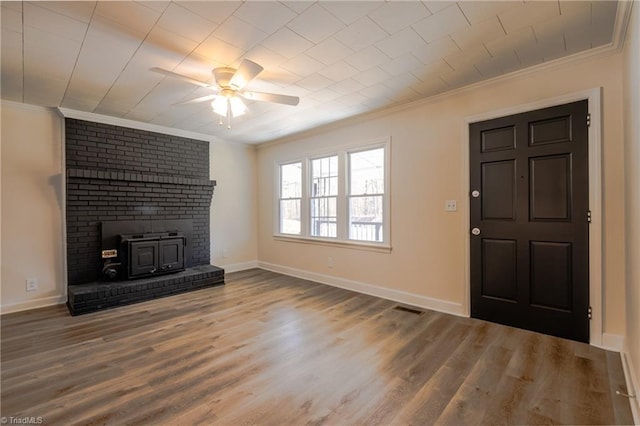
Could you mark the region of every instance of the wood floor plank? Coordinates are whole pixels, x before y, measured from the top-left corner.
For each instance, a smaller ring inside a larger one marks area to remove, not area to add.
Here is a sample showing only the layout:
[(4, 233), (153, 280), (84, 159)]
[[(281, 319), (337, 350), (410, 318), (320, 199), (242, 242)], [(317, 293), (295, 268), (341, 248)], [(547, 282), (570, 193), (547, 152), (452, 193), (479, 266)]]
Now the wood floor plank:
[(112, 425), (241, 424), (279, 425), (431, 424), (624, 424), (632, 421), (628, 402), (614, 392), (626, 389), (619, 355), (586, 345), (477, 320), (456, 317), (432, 311), (413, 313), (395, 309), (395, 302), (257, 269), (227, 275), (226, 285), (75, 317), (59, 306), (1, 316), (1, 403), (2, 417), (42, 416), (45, 424)]

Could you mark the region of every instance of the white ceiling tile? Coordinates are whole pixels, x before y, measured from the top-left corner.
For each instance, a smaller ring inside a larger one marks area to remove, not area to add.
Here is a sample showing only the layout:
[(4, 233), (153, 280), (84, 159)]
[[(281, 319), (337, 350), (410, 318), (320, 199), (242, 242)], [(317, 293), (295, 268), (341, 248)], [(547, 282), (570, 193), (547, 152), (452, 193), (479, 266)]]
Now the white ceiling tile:
[(297, 16), (292, 10), (277, 2), (256, 1), (244, 2), (234, 13), (235, 16), (267, 33), (272, 33), (286, 24)]
[(312, 1), (306, 1), (295, 0), (291, 1), (282, 1), (281, 3), (292, 10), (293, 11), (297, 13), (301, 13), (305, 10), (313, 5), (315, 3)]
[(488, 19), (471, 25), (470, 27), (464, 28), (453, 33), (450, 36), (462, 50), (470, 48), (477, 45), (497, 39), (506, 35), (496, 16)]
[(617, 3), (612, 1), (595, 1), (592, 5), (592, 46), (595, 47), (606, 44), (611, 42), (617, 9)]
[[(172, 71), (206, 83), (214, 84), (215, 82), (212, 70), (218, 67), (226, 66), (228, 64), (223, 64), (209, 61), (207, 58), (204, 58), (196, 54), (191, 54), (181, 59), (178, 64), (172, 68), (170, 67), (161, 67)], [(181, 82), (184, 84), (190, 84), (186, 82)]]
[(350, 65), (343, 61), (341, 61), (322, 69), (324, 70), (319, 71), (320, 74), (334, 81), (335, 82), (339, 82), (354, 76), (354, 75), (358, 74), (358, 70)]
[(36, 28), (26, 27), (24, 35), (24, 73), (35, 77), (41, 75), (48, 78), (67, 81), (73, 71), (75, 62), (82, 43), (69, 40), (46, 32)]
[(477, 1), (472, 0), (468, 1), (458, 1), (458, 4), (465, 16), (472, 25), (481, 22), (490, 18), (494, 18), (499, 14), (507, 10), (518, 6), (522, 2), (514, 1)]
[(374, 46), (371, 46), (367, 48), (357, 52), (354, 54), (345, 58), (345, 61), (361, 71), (386, 63), (390, 58)]
[(359, 82), (366, 86), (371, 86), (385, 81), (391, 78), (390, 74), (378, 67), (375, 67), (360, 73), (357, 78)]
[(312, 58), (305, 54), (301, 54), (294, 57), (281, 65), (282, 68), (298, 75), (304, 77), (308, 76), (318, 71), (323, 69), (324, 65), (318, 61)]
[(288, 59), (263, 45), (257, 45), (242, 57), (251, 60), (261, 65), (264, 69), (263, 74), (267, 74), (274, 70), (282, 64)]
[(319, 4), (344, 23), (349, 25), (376, 9), (383, 6), (385, 2), (377, 1), (336, 1), (331, 0), (327, 1), (320, 1)]
[(407, 53), (420, 51), (426, 48), (427, 44), (413, 29), (409, 27), (394, 34), (376, 43), (375, 46), (388, 56), (394, 58), (401, 56)]
[(406, 54), (406, 55), (396, 58), (379, 67), (384, 70), (390, 74), (396, 76), (405, 73), (409, 73), (414, 70), (424, 65), (424, 64), (417, 59), (411, 54)]
[(430, 64), (438, 62), (444, 57), (460, 51), (456, 43), (449, 37), (444, 37), (430, 43), (422, 49), (414, 51), (413, 55), (423, 63), (426, 64)]
[(364, 17), (345, 28), (336, 34), (335, 38), (354, 50), (361, 50), (381, 40), (387, 36), (386, 32), (383, 30), (368, 17)]
[(337, 83), (333, 84), (327, 88), (343, 95), (355, 92), (360, 90), (364, 88), (364, 85), (354, 78), (349, 78)]
[(568, 30), (564, 31), (564, 37), (567, 54), (571, 54), (579, 52), (588, 49), (592, 47), (591, 38), (591, 33), (589, 29), (581, 28), (576, 29)]
[(347, 106), (359, 105), (367, 101), (369, 99), (368, 98), (361, 94), (357, 93), (350, 93), (352, 94), (345, 95), (337, 99), (338, 102)]
[(434, 78), (427, 81), (421, 82), (411, 87), (414, 90), (423, 96), (432, 96), (436, 94), (441, 93), (448, 90), (449, 86), (439, 77)]
[(291, 58), (305, 51), (311, 47), (312, 43), (302, 37), (286, 27), (279, 30), (267, 38), (262, 43), (262, 45), (282, 55), (287, 58)]
[(581, 9), (588, 9), (590, 13), (592, 3), (591, 1), (573, 0), (561, 0), (559, 2), (560, 10), (560, 14), (563, 15), (571, 14), (575, 13)]
[(332, 37), (330, 37), (306, 51), (306, 54), (327, 65), (332, 64), (354, 53), (353, 50), (343, 44)]
[[(1, 28), (3, 32), (8, 31), (22, 33), (22, 13), (9, 8), (2, 7), (1, 14)], [(1, 3), (4, 5), (6, 2)]]
[(465, 51), (461, 51), (448, 56), (443, 59), (455, 70), (463, 69), (478, 62), (486, 60), (490, 58), (491, 56), (484, 46), (476, 46), (476, 47)]
[(178, 1), (177, 4), (189, 10), (199, 16), (215, 24), (221, 24), (239, 8), (243, 3), (239, 1)]
[(322, 89), (332, 84), (333, 81), (319, 74), (313, 74), (298, 81), (296, 85), (308, 90), (313, 91), (317, 91)]
[(397, 92), (402, 91), (411, 86), (420, 84), (422, 82), (410, 73), (406, 73), (393, 77), (381, 83)]
[[(45, 1), (41, 2), (38, 0), (37, 5), (63, 15), (88, 24), (93, 14), (96, 3), (95, 1)], [(7, 2), (11, 4), (15, 2)]]
[(559, 6), (556, 1), (535, 1), (520, 4), (503, 12), (498, 15), (501, 22), (505, 30), (508, 34), (521, 29), (532, 25), (542, 20), (549, 19), (560, 14)]
[(320, 5), (316, 4), (305, 11), (300, 15), (287, 24), (287, 27), (294, 31), (308, 40), (316, 44), (320, 42), (345, 27), (338, 19), (324, 9)]
[(422, 81), (428, 81), (438, 77), (438, 76), (442, 74), (446, 74), (454, 71), (452, 67), (441, 58), (439, 61), (426, 65), (415, 70), (412, 73), (415, 77)]
[[(2, 65), (2, 71), (0, 74), (0, 91), (2, 98), (19, 102), (22, 102), (23, 90), (23, 61), (22, 34), (17, 32), (8, 31), (3, 27), (1, 32), (0, 43), (0, 62)], [(8, 9), (3, 9), (2, 11), (3, 15)]]
[(480, 81), (482, 77), (478, 70), (472, 65), (470, 65), (467, 67), (450, 73), (444, 74), (440, 77), (449, 85), (450, 88), (456, 88), (461, 87)]
[(533, 25), (533, 30), (537, 38), (543, 38), (560, 36), (564, 33), (573, 31), (580, 28), (587, 28), (591, 23), (591, 7), (581, 7), (583, 8), (572, 9), (572, 13), (566, 13), (537, 23)]
[(249, 50), (260, 43), (267, 37), (267, 33), (266, 33), (251, 25), (233, 16), (231, 16), (222, 24), (218, 27), (214, 33), (215, 36), (225, 41), (246, 51)]
[(114, 31), (114, 26), (118, 27), (119, 25), (100, 17), (94, 17), (92, 21), (81, 49), (66, 95), (75, 99), (87, 98), (87, 102), (94, 102), (96, 107), (135, 52), (142, 43), (142, 38), (133, 35), (122, 26), (118, 31)]
[[(145, 39), (145, 44), (150, 44), (167, 53), (170, 58), (168, 62), (169, 64), (173, 63), (173, 59), (176, 55), (183, 58), (190, 54), (196, 47), (197, 43), (189, 39), (176, 34), (157, 26), (155, 26)], [(163, 63), (158, 63), (150, 66), (155, 66), (167, 68), (170, 65)]]
[(456, 31), (460, 30), (469, 26), (468, 22), (456, 4), (453, 4), (448, 7), (411, 25), (422, 38), (428, 42), (432, 42)]
[(223, 64), (230, 67), (235, 61), (245, 53), (243, 50), (224, 41), (214, 36), (210, 36), (195, 49), (194, 53), (212, 62)]
[(37, 74), (35, 75), (25, 74), (24, 79), (24, 102), (30, 104), (56, 107), (61, 105), (61, 103), (66, 87), (66, 80), (60, 80), (51, 78)]
[(395, 91), (384, 84), (380, 83), (378, 84), (361, 89), (358, 93), (359, 93), (371, 99), (382, 99), (387, 100), (391, 98)]
[(434, 14), (446, 8), (451, 6), (452, 1), (444, 0), (435, 0), (433, 1), (422, 1), (422, 2), (432, 14)]
[(36, 28), (50, 34), (68, 39), (77, 42), (82, 42), (87, 29), (87, 24), (57, 13), (52, 13), (47, 9), (40, 7), (36, 4), (32, 3), (24, 3), (24, 26)]
[(101, 1), (97, 3), (94, 13), (115, 22), (132, 31), (146, 35), (156, 23), (161, 13), (138, 3), (130, 1)]
[(6, 10), (12, 10), (21, 13), (23, 9), (22, 8), (23, 2), (21, 1), (4, 1), (0, 2), (0, 7), (2, 10), (2, 14)]
[(484, 59), (476, 62), (475, 65), (476, 67), (484, 77), (489, 78), (514, 71), (520, 67), (520, 63), (514, 51), (507, 51), (501, 55)]
[(535, 59), (541, 59), (546, 61), (557, 57), (565, 52), (565, 45), (563, 35), (559, 35), (554, 37), (540, 38), (538, 40), (535, 44), (524, 45), (516, 49), (517, 56), (524, 61)]
[(512, 51), (520, 46), (525, 45), (532, 44), (536, 42), (532, 27), (527, 27), (509, 34), (505, 36), (486, 43), (485, 44), (492, 56), (497, 56), (506, 51)]
[(312, 93), (310, 96), (314, 99), (320, 102), (328, 102), (343, 96), (343, 95), (327, 88), (326, 88), (319, 91)]
[(195, 42), (199, 43), (208, 37), (215, 28), (215, 24), (199, 16), (195, 13), (175, 3), (171, 3), (164, 12), (158, 22), (157, 25), (176, 34), (178, 34)]
[(141, 4), (146, 7), (150, 8), (156, 11), (161, 13), (164, 12), (169, 5), (171, 1), (145, 0), (136, 0), (136, 2)]
[(422, 3), (415, 1), (401, 1), (397, 2), (387, 2), (381, 7), (374, 10), (367, 15), (389, 34), (393, 34), (424, 18), (431, 14)]

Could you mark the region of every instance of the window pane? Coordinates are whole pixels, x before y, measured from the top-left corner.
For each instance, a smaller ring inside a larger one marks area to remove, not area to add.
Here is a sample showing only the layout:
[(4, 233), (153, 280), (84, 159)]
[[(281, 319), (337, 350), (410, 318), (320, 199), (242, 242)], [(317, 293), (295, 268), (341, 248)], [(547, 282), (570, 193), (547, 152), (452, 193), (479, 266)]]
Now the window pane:
[(302, 163), (298, 162), (298, 163), (287, 164), (281, 166), (281, 186), (280, 190), (281, 198), (300, 198), (302, 193), (301, 189), (302, 187)]
[(336, 196), (338, 191), (338, 182), (337, 178), (338, 172), (338, 156), (333, 156), (311, 160), (311, 197), (328, 196)]
[(349, 238), (353, 240), (383, 242), (383, 196), (361, 196), (359, 197), (350, 197), (349, 202)]
[(280, 200), (280, 232), (284, 234), (300, 234), (301, 228), (301, 220), (300, 209), (301, 203), (300, 199)]
[(371, 150), (353, 153), (349, 154), (350, 175), (350, 195), (380, 194), (384, 194), (384, 148), (379, 148)]
[(336, 197), (328, 197), (324, 198), (316, 198), (311, 200), (311, 236), (332, 237), (337, 237), (337, 227), (336, 223), (337, 213), (337, 201)]

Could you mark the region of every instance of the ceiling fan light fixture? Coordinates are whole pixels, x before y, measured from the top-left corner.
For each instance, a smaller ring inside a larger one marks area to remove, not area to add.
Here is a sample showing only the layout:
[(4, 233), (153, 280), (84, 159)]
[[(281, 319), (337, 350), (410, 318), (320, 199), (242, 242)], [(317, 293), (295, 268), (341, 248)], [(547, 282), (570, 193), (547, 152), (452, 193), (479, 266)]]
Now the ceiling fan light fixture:
[(237, 117), (242, 115), (246, 113), (247, 108), (240, 98), (236, 97), (233, 97), (229, 99), (229, 103), (231, 111), (231, 113), (233, 117)]
[(227, 98), (223, 96), (218, 96), (211, 102), (211, 106), (214, 112), (219, 115), (226, 118), (228, 110), (227, 99)]

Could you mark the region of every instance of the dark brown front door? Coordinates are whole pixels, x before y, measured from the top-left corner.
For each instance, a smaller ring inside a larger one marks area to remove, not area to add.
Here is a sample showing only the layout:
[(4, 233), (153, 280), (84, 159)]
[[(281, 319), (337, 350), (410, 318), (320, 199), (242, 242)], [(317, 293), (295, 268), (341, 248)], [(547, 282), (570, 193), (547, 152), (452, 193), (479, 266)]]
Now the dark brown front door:
[(500, 323), (584, 342), (589, 340), (588, 307), (589, 303), (588, 212), (588, 136), (587, 123), (588, 105), (587, 100), (477, 123), (470, 124), (470, 152), (471, 300), (472, 317)]

